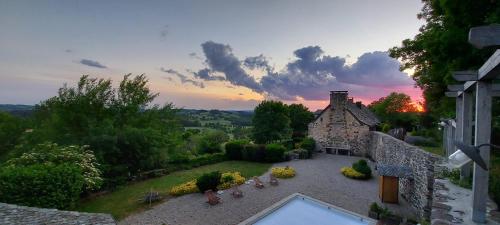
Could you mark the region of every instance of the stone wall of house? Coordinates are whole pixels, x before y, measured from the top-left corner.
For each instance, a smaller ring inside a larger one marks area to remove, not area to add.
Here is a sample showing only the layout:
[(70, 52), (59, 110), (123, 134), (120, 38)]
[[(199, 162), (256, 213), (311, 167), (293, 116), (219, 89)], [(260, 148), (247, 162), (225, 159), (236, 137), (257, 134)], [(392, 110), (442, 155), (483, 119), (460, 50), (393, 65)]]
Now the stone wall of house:
[(370, 130), (369, 126), (365, 125), (358, 120), (353, 114), (346, 110), (346, 129), (347, 137), (349, 144), (350, 148), (354, 155), (361, 156), (368, 156), (367, 150), (370, 139)]
[(330, 120), (330, 116), (331, 112), (330, 108), (327, 108), (315, 121), (311, 122), (308, 126), (308, 136), (313, 138), (316, 142), (316, 149), (324, 151), (325, 147), (329, 145), (329, 140)]
[(418, 213), (418, 217), (429, 219), (431, 214), (434, 182), (434, 168), (435, 162), (440, 158), (419, 148), (406, 143), (391, 136), (380, 132), (370, 131), (370, 140), (368, 150), (369, 156), (378, 163), (410, 167), (413, 174), (413, 179), (399, 179), (399, 190), (400, 194)]
[(332, 123), (333, 111), (328, 107), (316, 120), (309, 124), (308, 131), (308, 136), (314, 138), (317, 144), (317, 149), (324, 151), (326, 147), (336, 146), (335, 140), (337, 141), (345, 139), (349, 147), (352, 151), (354, 155), (362, 156), (366, 156), (370, 138), (369, 133), (369, 126), (365, 125), (358, 120), (348, 110), (344, 110), (343, 123), (338, 122), (336, 123)]

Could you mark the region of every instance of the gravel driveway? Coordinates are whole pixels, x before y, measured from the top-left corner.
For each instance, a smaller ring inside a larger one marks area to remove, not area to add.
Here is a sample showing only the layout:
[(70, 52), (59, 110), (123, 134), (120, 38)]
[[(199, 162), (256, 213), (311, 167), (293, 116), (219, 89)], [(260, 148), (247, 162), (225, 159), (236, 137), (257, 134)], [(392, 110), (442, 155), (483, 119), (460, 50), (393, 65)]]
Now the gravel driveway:
[[(173, 198), (145, 212), (130, 216), (119, 222), (119, 224), (163, 224), (174, 225), (178, 224), (195, 225), (215, 225), (236, 224), (259, 212), (291, 194), (298, 192), (366, 216), (371, 202), (380, 202), (378, 196), (378, 179), (363, 181), (349, 179), (340, 174), (340, 167), (349, 166), (361, 158), (349, 156), (329, 155), (320, 153), (312, 159), (278, 163), (272, 166), (292, 166), (298, 174), (292, 179), (280, 179), (280, 186), (271, 186), (267, 184), (269, 172), (261, 176), (261, 180), (266, 183), (266, 187), (262, 189), (257, 189), (252, 185), (243, 184), (240, 188), (244, 194), (244, 198), (234, 199), (230, 194), (230, 190), (226, 191), (221, 195), (222, 203), (214, 206), (209, 206), (206, 202), (206, 198), (201, 194), (190, 194), (179, 197)], [(388, 205), (390, 209), (407, 215), (411, 211), (406, 207), (395, 205)]]

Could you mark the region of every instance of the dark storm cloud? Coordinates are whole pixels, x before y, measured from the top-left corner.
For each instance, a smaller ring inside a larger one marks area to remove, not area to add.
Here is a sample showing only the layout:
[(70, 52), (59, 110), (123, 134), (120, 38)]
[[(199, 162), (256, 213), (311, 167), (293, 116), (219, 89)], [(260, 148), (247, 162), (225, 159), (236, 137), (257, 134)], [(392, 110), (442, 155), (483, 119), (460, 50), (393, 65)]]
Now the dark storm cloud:
[[(230, 46), (210, 41), (202, 44), (203, 51), (205, 55), (206, 68), (194, 73), (195, 77), (206, 80), (214, 80), (212, 73), (217, 72), (223, 74), (220, 80), (227, 80), (233, 85), (246, 87), (259, 93), (285, 100), (295, 100), (299, 97), (308, 100), (323, 100), (329, 97), (324, 94), (332, 90), (348, 90), (354, 95), (363, 96), (376, 95), (395, 87), (409, 86), (414, 83), (407, 74), (399, 71), (399, 62), (389, 56), (387, 52), (372, 52), (361, 55), (355, 63), (351, 65), (346, 64), (345, 58), (334, 56), (325, 55), (322, 49), (318, 46), (308, 46), (294, 51), (295, 59), (291, 60), (281, 71), (275, 72), (264, 55), (250, 57), (240, 60), (233, 54)], [(244, 69), (261, 69), (266, 73), (258, 82)]]
[(202, 69), (197, 72), (192, 72), (195, 77), (198, 78), (209, 81), (217, 80), (220, 81), (225, 80), (225, 78), (220, 76), (214, 76), (212, 75), (210, 70), (206, 68), (204, 69)]
[(269, 64), (268, 60), (261, 54), (262, 55), (251, 57), (247, 57), (243, 62), (243, 63), (247, 68), (252, 69), (264, 69), (269, 72), (273, 71), (272, 70), (272, 68)]
[(223, 73), (225, 76), (225, 80), (229, 81), (232, 85), (244, 86), (249, 88), (257, 92), (262, 92), (261, 85), (251, 76), (242, 68), (242, 64), (238, 58), (233, 54), (230, 46), (209, 41), (202, 44), (202, 48), (206, 59), (205, 61), (208, 66), (210, 71)]
[[(167, 73), (175, 75), (179, 78), (182, 84), (189, 83), (193, 85), (201, 88), (205, 88), (203, 82), (199, 82), (188, 78), (186, 75), (182, 74), (175, 70), (171, 69), (160, 68), (161, 71)], [(169, 78), (168, 76), (167, 79)]]
[(86, 59), (82, 59), (78, 62), (81, 64), (92, 67), (101, 68), (107, 68), (106, 66), (102, 64), (97, 61)]

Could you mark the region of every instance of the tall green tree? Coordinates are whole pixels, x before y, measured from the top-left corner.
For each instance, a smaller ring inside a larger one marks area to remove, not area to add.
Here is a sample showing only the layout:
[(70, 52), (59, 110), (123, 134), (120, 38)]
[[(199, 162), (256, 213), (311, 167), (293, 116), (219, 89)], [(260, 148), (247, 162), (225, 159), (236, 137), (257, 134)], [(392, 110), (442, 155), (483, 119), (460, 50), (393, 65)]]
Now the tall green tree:
[(373, 102), (368, 106), (381, 120), (383, 122), (390, 125), (390, 127), (401, 127), (407, 130), (412, 130), (418, 122), (418, 109), (413, 103), (410, 97), (403, 93), (399, 93), (393, 92), (385, 97), (383, 97), (378, 100)]
[(254, 113), (252, 120), (253, 128), (252, 132), (254, 141), (257, 143), (262, 144), (269, 143), (277, 141), (286, 140), (291, 138), (291, 131), (289, 114), (289, 110), (286, 104), (279, 101), (263, 101), (255, 108)]
[(453, 116), (454, 112), (454, 101), (443, 96), (448, 84), (455, 82), (451, 76), (451, 71), (458, 70), (478, 69), (493, 52), (494, 48), (477, 49), (468, 43), (468, 32), (471, 27), (500, 22), (500, 2), (489, 0), (458, 0), (454, 1), (444, 0), (423, 0), (424, 6), (418, 15), (419, 19), (425, 20), (426, 24), (421, 27), (419, 33), (413, 38), (402, 41), (402, 46), (390, 48), (390, 55), (402, 61), (401, 69), (414, 69), (413, 79), (423, 91), (426, 102), (426, 110), (435, 118)]
[(288, 106), (289, 110), (289, 117), (291, 122), (290, 125), (292, 129), (294, 134), (305, 134), (308, 128), (308, 124), (314, 119), (314, 113), (310, 112), (308, 108), (301, 104), (292, 104)]

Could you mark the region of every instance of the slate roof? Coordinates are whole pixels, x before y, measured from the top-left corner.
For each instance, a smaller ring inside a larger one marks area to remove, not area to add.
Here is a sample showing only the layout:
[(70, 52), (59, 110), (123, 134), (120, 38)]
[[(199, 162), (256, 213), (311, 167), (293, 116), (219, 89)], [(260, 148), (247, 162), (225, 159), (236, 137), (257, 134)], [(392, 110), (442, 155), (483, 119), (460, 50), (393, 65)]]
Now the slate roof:
[[(362, 104), (357, 104), (353, 102), (348, 101), (346, 104), (346, 109), (357, 119), (362, 123), (371, 127), (375, 126), (380, 123), (380, 121), (374, 113), (365, 106)], [(327, 110), (331, 108), (331, 105), (329, 105), (319, 113), (316, 118), (317, 119)]]
[(114, 225), (117, 224), (110, 214), (97, 213), (88, 213), (69, 211), (61, 211), (56, 209), (52, 209), (29, 207), (3, 203), (0, 203), (0, 224), (10, 225), (19, 224), (42, 224), (46, 225), (50, 224), (59, 225)]
[(348, 101), (346, 105), (346, 109), (352, 113), (355, 117), (363, 123), (369, 126), (374, 126), (380, 123), (380, 121), (372, 111), (368, 109), (365, 105), (361, 104), (362, 103), (358, 104)]
[(412, 170), (408, 167), (404, 166), (400, 166), (383, 164), (377, 164), (377, 172), (379, 176), (387, 176), (403, 178), (412, 178), (413, 176)]

